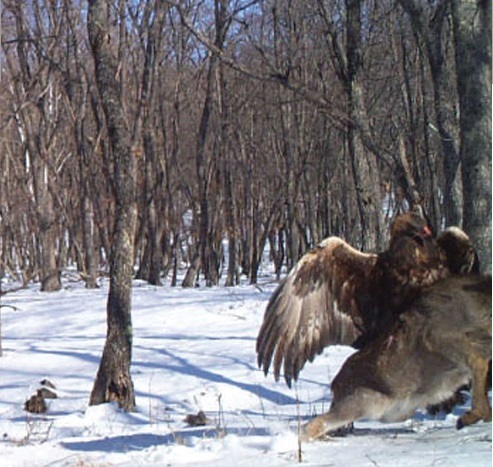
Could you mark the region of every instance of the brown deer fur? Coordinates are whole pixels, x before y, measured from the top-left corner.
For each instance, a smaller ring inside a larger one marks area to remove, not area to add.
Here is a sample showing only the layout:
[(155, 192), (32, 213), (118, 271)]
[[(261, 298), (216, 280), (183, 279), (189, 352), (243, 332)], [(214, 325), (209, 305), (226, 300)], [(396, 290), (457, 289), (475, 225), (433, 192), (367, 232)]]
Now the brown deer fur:
[(491, 276), (451, 276), (440, 281), (420, 296), (400, 317), (397, 321), (364, 348), (351, 356), (344, 364), (332, 383), (333, 400), (329, 412), (315, 418), (303, 427), (303, 439), (316, 439), (355, 420), (365, 418), (391, 422), (407, 419), (416, 409), (441, 402), (451, 396), (461, 385), (472, 382), (472, 408), (460, 417), (457, 423), (458, 428), (474, 423), (480, 420), (491, 421), (491, 408), (486, 394), (488, 367), (491, 361), (492, 344), (491, 297)]

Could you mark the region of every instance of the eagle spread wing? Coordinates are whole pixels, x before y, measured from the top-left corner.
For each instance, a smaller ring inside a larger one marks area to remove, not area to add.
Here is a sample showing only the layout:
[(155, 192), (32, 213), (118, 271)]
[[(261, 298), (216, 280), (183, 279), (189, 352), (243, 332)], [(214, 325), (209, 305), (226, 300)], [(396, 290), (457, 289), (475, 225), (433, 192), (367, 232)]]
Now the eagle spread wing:
[(272, 361), (274, 376), (278, 380), (282, 368), (286, 382), (290, 387), (292, 379), (296, 380), (306, 361), (311, 361), (327, 346), (336, 344), (361, 346), (376, 336), (380, 329), (401, 312), (414, 297), (442, 277), (452, 274), (474, 273), (477, 268), (477, 256), (466, 234), (458, 228), (448, 228), (435, 240), (423, 217), (412, 213), (406, 213), (396, 218), (391, 229), (391, 239), (388, 250), (377, 255), (362, 253), (337, 237), (327, 238), (314, 249), (305, 254), (278, 286), (268, 303), (256, 343), (258, 364), (267, 375)]
[(363, 253), (353, 248), (341, 239), (336, 237), (330, 237), (321, 242), (316, 248), (305, 254), (278, 286), (268, 303), (261, 328), (257, 340), (258, 363), (267, 375), (272, 359), (274, 375), (278, 381), (282, 367), (286, 382), (290, 387), (292, 379), (296, 379), (307, 360), (311, 361), (328, 345), (342, 344), (351, 345), (361, 334), (363, 321), (357, 295), (370, 285), (373, 270), (377, 261), (377, 255)]

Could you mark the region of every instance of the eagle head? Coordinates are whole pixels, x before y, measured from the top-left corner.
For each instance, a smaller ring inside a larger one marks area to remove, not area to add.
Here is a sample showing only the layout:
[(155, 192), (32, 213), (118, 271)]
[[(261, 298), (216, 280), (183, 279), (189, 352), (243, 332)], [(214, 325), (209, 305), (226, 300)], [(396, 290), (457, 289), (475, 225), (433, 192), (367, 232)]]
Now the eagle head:
[(419, 289), (424, 286), (430, 285), (441, 277), (447, 274), (443, 252), (437, 244), (432, 231), (425, 218), (419, 212), (413, 211), (398, 216), (394, 221), (391, 227), (391, 238), (389, 248), (384, 256), (385, 260), (384, 267), (388, 268), (386, 274), (393, 277), (395, 281), (405, 288)]
[(404, 238), (411, 239), (418, 243), (420, 245), (428, 241), (433, 241), (433, 233), (425, 218), (416, 212), (408, 212), (397, 217), (391, 225), (391, 238), (390, 249), (392, 249), (392, 244), (399, 241)]

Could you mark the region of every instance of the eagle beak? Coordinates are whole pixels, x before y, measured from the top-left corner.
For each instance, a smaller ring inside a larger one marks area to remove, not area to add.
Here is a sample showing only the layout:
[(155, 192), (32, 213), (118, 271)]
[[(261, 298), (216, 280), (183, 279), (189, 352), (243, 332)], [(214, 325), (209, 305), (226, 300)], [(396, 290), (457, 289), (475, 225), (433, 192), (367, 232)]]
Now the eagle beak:
[(432, 232), (430, 228), (426, 225), (425, 225), (423, 229), (424, 235), (426, 237), (430, 237), (432, 236)]

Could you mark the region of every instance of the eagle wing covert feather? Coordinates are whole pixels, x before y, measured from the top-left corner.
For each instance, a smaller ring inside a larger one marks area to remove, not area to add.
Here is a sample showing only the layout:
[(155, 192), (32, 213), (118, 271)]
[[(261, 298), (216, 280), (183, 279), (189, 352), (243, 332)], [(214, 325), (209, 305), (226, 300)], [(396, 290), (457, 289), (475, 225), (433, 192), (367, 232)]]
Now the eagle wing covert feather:
[(290, 387), (292, 379), (296, 380), (306, 361), (312, 361), (326, 346), (339, 344), (350, 345), (362, 334), (363, 319), (359, 305), (360, 299), (359, 295), (368, 289), (377, 255), (363, 253), (353, 248), (341, 239), (336, 237), (329, 237), (312, 250), (305, 254), (281, 282), (269, 300), (257, 340), (256, 347), (259, 365), (267, 375), (272, 362), (274, 375), (277, 381), (282, 369), (286, 382)]

